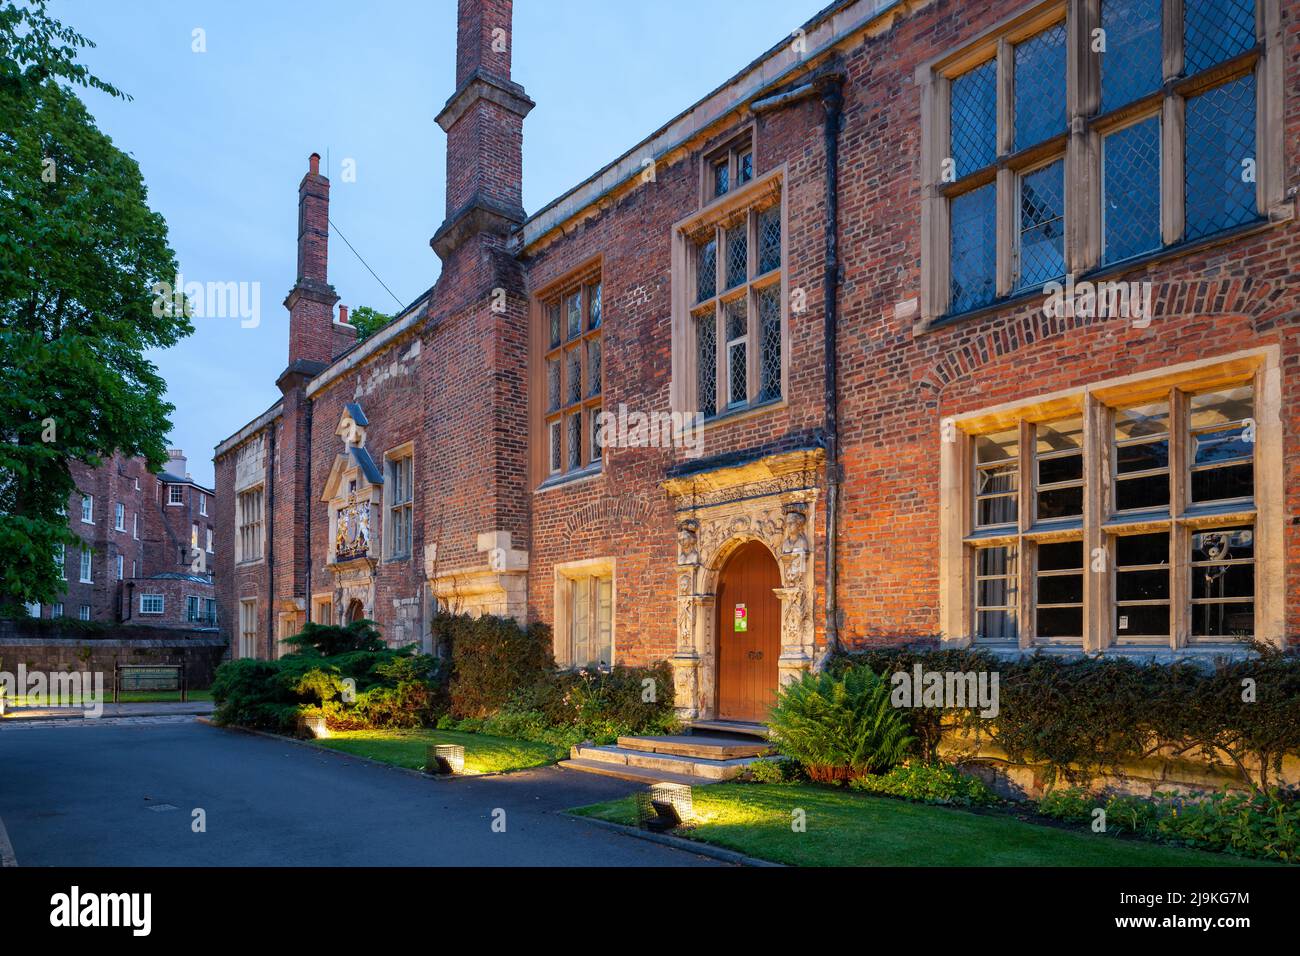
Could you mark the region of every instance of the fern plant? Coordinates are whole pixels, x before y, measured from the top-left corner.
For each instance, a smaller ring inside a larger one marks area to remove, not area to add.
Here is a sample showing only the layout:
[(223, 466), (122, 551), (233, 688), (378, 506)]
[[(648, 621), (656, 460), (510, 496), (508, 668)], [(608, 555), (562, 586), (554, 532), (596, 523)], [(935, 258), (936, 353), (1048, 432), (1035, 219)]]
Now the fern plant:
[(806, 675), (781, 690), (769, 721), (770, 738), (782, 753), (802, 763), (811, 779), (820, 782), (840, 782), (865, 775), (883, 772), (900, 763), (915, 744), (906, 715), (891, 704), (889, 683), (866, 667), (854, 667), (837, 676), (827, 672)]

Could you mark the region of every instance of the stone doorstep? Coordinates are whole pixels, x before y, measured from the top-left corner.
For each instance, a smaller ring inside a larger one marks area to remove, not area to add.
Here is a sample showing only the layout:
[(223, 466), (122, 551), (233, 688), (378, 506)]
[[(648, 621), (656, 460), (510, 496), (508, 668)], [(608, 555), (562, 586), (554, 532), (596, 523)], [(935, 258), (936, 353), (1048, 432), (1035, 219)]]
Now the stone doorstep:
[(617, 743), (620, 748), (645, 752), (717, 760), (770, 755), (775, 752), (771, 744), (755, 740), (749, 741), (701, 735), (641, 736), (619, 737)]
[(656, 783), (676, 783), (694, 786), (707, 785), (718, 781), (675, 773), (660, 772), (621, 764), (580, 758), (576, 758), (559, 762), (557, 766), (563, 769), (574, 770), (638, 782), (648, 785)]
[(769, 729), (766, 724), (740, 721), (699, 719), (690, 722), (690, 732), (703, 731), (724, 732), (732, 734), (757, 738), (766, 740), (769, 735)]
[(726, 759), (712, 759), (651, 752), (614, 746), (576, 746), (571, 751), (572, 758), (680, 776), (698, 781), (703, 780), (715, 781), (729, 779), (738, 776), (750, 763), (768, 758), (756, 756)]

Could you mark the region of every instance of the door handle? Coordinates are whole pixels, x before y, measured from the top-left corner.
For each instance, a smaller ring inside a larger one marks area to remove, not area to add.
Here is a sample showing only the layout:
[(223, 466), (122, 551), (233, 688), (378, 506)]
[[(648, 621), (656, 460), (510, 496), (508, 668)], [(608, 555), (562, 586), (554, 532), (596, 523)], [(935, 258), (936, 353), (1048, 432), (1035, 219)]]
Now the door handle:
[(747, 652), (747, 658), (752, 661), (757, 661), (762, 659), (764, 653), (760, 650), (751, 650)]

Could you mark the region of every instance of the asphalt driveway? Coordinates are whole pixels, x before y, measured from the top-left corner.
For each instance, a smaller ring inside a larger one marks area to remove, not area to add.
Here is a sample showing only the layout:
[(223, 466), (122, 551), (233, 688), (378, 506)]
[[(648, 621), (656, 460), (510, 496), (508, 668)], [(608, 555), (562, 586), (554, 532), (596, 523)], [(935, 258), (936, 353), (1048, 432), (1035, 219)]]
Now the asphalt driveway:
[[(20, 866), (293, 866), (432, 866), (654, 866), (719, 865), (712, 859), (616, 833), (556, 812), (633, 792), (635, 784), (552, 768), (481, 779), (431, 780), (297, 745), (211, 727), (187, 718), (160, 717), (80, 722), (81, 726), (0, 726), (0, 811)], [(194, 809), (204, 810), (206, 832), (193, 832)]]

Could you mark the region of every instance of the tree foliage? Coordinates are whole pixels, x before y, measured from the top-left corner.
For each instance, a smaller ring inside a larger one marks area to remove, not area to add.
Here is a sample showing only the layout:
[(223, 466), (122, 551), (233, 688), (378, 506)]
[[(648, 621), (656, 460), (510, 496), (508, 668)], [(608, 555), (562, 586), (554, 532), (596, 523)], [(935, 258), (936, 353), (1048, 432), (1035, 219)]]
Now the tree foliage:
[(393, 317), (367, 306), (359, 306), (349, 314), (349, 323), (356, 327), (358, 342), (363, 341), (381, 329), (392, 321)]
[(154, 309), (154, 283), (173, 280), (178, 268), (162, 216), (151, 210), (138, 164), (99, 129), (71, 85), (124, 95), (75, 61), (78, 50), (93, 44), (46, 14), (43, 0), (24, 6), (0, 5), (0, 395), (0, 541), (0, 609), (21, 602), (54, 600), (62, 585), (53, 560), (58, 543), (75, 544), (62, 511), (75, 488), (68, 464), (77, 460), (95, 466), (115, 451), (146, 457), (152, 467), (163, 465), (171, 406), (163, 400), (165, 384), (145, 355), (148, 349), (168, 347), (193, 330), (184, 313)]

